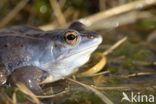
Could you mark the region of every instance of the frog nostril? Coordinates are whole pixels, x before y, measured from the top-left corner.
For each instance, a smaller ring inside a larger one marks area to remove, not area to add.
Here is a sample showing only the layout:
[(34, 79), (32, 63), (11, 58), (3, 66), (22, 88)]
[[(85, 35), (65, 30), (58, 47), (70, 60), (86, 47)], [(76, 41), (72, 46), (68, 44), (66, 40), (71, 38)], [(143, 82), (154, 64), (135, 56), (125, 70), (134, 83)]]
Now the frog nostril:
[(91, 35), (88, 36), (88, 38), (93, 39), (95, 36), (91, 34)]

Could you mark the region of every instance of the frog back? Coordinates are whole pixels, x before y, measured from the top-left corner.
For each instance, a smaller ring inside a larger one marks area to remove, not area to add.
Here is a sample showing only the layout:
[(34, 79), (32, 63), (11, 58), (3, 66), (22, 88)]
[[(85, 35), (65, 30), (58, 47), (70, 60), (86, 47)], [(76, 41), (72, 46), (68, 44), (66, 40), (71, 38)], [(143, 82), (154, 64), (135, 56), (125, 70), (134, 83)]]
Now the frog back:
[(30, 27), (20, 26), (16, 26), (18, 27), (13, 27), (6, 29), (4, 29), (0, 31), (0, 63), (5, 65), (7, 70), (12, 71), (17, 68), (24, 66), (28, 66), (40, 64), (39, 61), (41, 57), (45, 54), (47, 48), (46, 48), (49, 43), (48, 39), (41, 38), (40, 34), (44, 34), (44, 32), (38, 29), (37, 29)]

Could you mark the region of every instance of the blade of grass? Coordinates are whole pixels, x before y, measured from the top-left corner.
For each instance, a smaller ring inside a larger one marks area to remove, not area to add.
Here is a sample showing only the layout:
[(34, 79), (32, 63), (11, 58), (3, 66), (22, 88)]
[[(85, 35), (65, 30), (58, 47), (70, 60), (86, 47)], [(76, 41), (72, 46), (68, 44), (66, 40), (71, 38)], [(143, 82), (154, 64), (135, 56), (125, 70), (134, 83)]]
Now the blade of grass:
[(37, 97), (41, 99), (48, 98), (52, 98), (63, 95), (64, 94), (68, 92), (66, 89), (65, 91), (63, 91), (59, 93), (50, 95), (38, 96)]
[(40, 102), (36, 95), (33, 94), (25, 85), (21, 83), (17, 83), (16, 85), (20, 91), (29, 96), (33, 99), (32, 101), (36, 104), (40, 104)]
[(117, 15), (123, 13), (134, 10), (140, 9), (148, 6), (153, 5), (156, 3), (156, 0), (137, 0), (133, 2), (132, 2), (116, 7), (113, 8), (106, 11), (103, 11), (87, 17), (80, 19), (80, 21), (88, 27), (95, 23), (96, 22), (101, 20), (104, 19)]
[(54, 13), (59, 24), (60, 25), (62, 26), (66, 24), (66, 20), (62, 12), (59, 4), (57, 0), (50, 0), (50, 3)]
[(107, 50), (103, 52), (103, 55), (107, 55), (113, 51), (115, 49), (121, 45), (121, 44), (127, 40), (127, 37), (125, 37), (123, 38), (117, 42)]
[(8, 15), (1, 20), (0, 27), (3, 27), (9, 23), (20, 11), (21, 10), (22, 10), (27, 3), (28, 0), (21, 0), (14, 9), (10, 12), (9, 13)]
[(68, 78), (69, 81), (73, 82), (82, 86), (85, 87), (85, 88), (90, 90), (96, 94), (104, 103), (109, 104), (114, 104), (111, 100), (99, 91), (92, 87), (88, 85), (82, 83), (78, 81)]

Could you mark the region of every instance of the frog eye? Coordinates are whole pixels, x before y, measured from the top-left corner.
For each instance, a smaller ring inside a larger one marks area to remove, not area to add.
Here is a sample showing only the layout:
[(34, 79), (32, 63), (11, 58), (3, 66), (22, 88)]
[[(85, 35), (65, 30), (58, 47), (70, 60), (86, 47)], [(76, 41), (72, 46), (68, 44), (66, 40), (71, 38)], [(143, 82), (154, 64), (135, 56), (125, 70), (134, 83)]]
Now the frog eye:
[(78, 41), (78, 36), (76, 32), (66, 32), (65, 34), (65, 38), (64, 36), (66, 42), (71, 45), (75, 45)]

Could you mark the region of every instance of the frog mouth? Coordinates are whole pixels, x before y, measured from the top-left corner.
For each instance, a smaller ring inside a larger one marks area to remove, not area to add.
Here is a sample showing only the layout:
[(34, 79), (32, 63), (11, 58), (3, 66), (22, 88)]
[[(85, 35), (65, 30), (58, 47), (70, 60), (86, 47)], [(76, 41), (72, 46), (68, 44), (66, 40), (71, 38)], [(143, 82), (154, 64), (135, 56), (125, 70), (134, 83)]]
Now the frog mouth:
[(71, 54), (61, 58), (64, 59), (74, 56), (78, 55), (77, 56), (78, 58), (78, 56), (82, 57), (80, 56), (84, 54), (85, 56), (85, 54), (89, 55), (96, 50), (100, 43), (98, 44), (92, 45), (91, 47), (85, 48), (75, 52), (71, 53)]
[[(85, 48), (83, 48), (70, 54), (69, 56), (66, 57), (70, 57), (71, 56), (72, 57), (73, 55), (77, 55), (78, 54), (78, 55), (82, 55), (82, 54), (90, 54), (96, 50), (100, 44), (102, 43), (102, 39), (101, 36), (99, 36), (100, 37), (90, 42), (90, 43), (87, 44), (87, 43), (83, 45), (80, 46), (85, 47)], [(91, 46), (90, 47), (87, 47), (88, 44), (91, 44)], [(86, 47), (87, 47), (87, 48)]]
[(86, 48), (72, 54), (81, 54), (94, 51), (98, 46), (98, 44), (96, 45), (94, 45), (90, 47)]

